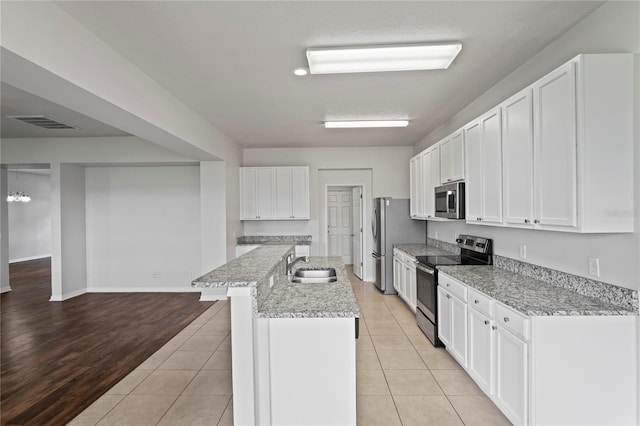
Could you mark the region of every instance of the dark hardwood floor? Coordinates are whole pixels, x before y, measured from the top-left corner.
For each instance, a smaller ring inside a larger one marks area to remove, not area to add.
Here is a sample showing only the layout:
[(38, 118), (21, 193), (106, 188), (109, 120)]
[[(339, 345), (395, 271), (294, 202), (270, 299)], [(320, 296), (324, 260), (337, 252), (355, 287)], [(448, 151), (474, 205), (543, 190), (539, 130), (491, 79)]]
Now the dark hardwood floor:
[(41, 259), (10, 265), (10, 284), (13, 291), (1, 295), (0, 334), (1, 375), (0, 380), (0, 424), (5, 425), (61, 425), (67, 423), (151, 355), (214, 303), (199, 301), (199, 293), (141, 293), (85, 294), (63, 302), (49, 302), (51, 283), (50, 259)]

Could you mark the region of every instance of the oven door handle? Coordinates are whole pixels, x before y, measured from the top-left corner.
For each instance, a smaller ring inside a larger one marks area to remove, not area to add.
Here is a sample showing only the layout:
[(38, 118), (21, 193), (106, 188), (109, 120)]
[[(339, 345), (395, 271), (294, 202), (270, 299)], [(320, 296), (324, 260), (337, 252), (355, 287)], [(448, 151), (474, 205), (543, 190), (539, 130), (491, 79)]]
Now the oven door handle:
[(420, 269), (419, 270), (431, 275), (434, 275), (434, 273), (433, 269), (428, 268), (424, 266), (421, 264), (417, 263), (416, 265), (416, 269)]

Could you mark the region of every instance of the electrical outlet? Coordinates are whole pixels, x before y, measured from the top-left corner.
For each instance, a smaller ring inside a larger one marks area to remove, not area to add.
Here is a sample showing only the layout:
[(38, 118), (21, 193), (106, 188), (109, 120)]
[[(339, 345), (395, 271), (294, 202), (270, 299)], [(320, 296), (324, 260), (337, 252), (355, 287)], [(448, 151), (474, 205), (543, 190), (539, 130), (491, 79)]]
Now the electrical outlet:
[(152, 274), (152, 278), (157, 279), (159, 279), (161, 275), (160, 272), (153, 272)]
[(589, 275), (598, 277), (600, 276), (599, 265), (599, 258), (588, 258)]
[(438, 232), (436, 229), (435, 234), (435, 239), (438, 239)]
[(524, 244), (523, 244), (519, 246), (520, 256), (522, 259), (526, 259), (527, 255), (527, 246)]

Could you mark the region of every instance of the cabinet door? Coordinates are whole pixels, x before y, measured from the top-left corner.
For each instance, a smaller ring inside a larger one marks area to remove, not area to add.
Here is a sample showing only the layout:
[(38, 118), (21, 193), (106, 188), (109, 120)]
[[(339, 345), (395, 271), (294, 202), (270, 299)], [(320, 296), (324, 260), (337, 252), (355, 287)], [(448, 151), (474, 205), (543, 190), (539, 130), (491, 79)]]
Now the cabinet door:
[(576, 100), (575, 63), (571, 62), (549, 74), (533, 85), (534, 127), (535, 202), (535, 218), (541, 225), (550, 225), (575, 227), (577, 222), (576, 157)]
[(287, 167), (277, 167), (275, 170), (276, 179), (275, 188), (275, 195), (276, 193), (275, 203), (276, 219), (287, 219), (292, 218), (292, 206), (291, 169)]
[(240, 168), (241, 202), (241, 219), (255, 219), (258, 217), (257, 198), (257, 168)]
[(450, 179), (453, 181), (460, 180), (464, 179), (464, 139), (462, 129), (451, 136), (451, 154)]
[(502, 144), (503, 148), (503, 178), (504, 200), (504, 219), (505, 223), (522, 225), (533, 224), (533, 123), (532, 90), (528, 88), (505, 101), (502, 106), (503, 122)]
[(412, 311), (415, 312), (417, 307), (416, 296), (417, 291), (416, 274), (416, 268), (410, 265), (408, 267), (408, 278), (406, 284), (407, 300)]
[(403, 266), (399, 259), (398, 258), (394, 256), (393, 261), (393, 286), (396, 291), (396, 292), (400, 293), (400, 284), (403, 278), (404, 270), (403, 271)]
[(491, 321), (485, 316), (474, 309), (468, 309), (468, 371), (471, 376), (483, 391), (489, 395), (493, 393), (494, 358), (493, 349), (493, 333), (491, 329)]
[(463, 301), (454, 296), (450, 296), (451, 316), (451, 330), (450, 345), (447, 347), (454, 358), (460, 363), (462, 367), (466, 368), (467, 362), (467, 304)]
[(452, 181), (452, 165), (453, 151), (452, 142), (451, 138), (448, 138), (439, 143), (440, 149), (440, 182), (437, 184), (443, 184)]
[(482, 180), (482, 212), (481, 216), (483, 222), (502, 223), (502, 149), (501, 126), (501, 117), (500, 108), (496, 108), (481, 118), (482, 134), (482, 152), (481, 163), (483, 179)]
[(295, 219), (309, 219), (309, 167), (290, 167), (291, 185), (291, 216)]
[(410, 216), (413, 218), (417, 217), (417, 185), (416, 178), (417, 180), (416, 167), (416, 163), (419, 157), (415, 156), (410, 161)]
[(528, 379), (528, 344), (500, 326), (492, 326), (495, 330), (495, 337), (496, 341), (495, 350), (496, 381), (495, 394), (497, 404), (512, 423), (520, 425), (527, 423)]
[(423, 195), (423, 207), (424, 205), (423, 215), (425, 218), (434, 217), (434, 209), (433, 188), (434, 186), (432, 178), (432, 162), (433, 150), (429, 149), (422, 155), (423, 187), (422, 193)]
[(422, 155), (419, 155), (416, 159), (415, 165), (416, 171), (416, 178), (415, 182), (416, 188), (416, 216), (419, 218), (424, 218), (424, 189), (423, 168)]
[(482, 199), (483, 177), (482, 150), (481, 126), (478, 120), (465, 128), (466, 152), (466, 184), (465, 188), (466, 194), (466, 222), (476, 222), (482, 220)]
[(438, 322), (438, 336), (445, 346), (449, 347), (451, 344), (450, 337), (451, 339), (451, 295), (441, 287), (437, 287), (438, 299), (438, 312), (437, 316)]
[(439, 186), (440, 170), (440, 148), (437, 144), (431, 148), (430, 155), (430, 172), (431, 176), (430, 185), (425, 193), (430, 201), (429, 206), (429, 210), (425, 212), (428, 216), (435, 217), (435, 194), (434, 187)]
[(256, 168), (257, 172), (257, 219), (273, 219), (275, 216), (275, 172), (274, 168)]

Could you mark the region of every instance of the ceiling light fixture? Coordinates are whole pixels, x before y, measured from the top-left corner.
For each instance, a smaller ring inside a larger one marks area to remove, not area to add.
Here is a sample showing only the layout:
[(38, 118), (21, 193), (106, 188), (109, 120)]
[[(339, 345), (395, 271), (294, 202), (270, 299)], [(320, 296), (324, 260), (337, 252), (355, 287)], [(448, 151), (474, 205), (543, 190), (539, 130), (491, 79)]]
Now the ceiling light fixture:
[(299, 68), (294, 68), (292, 72), (297, 76), (304, 76), (308, 74), (309, 72), (310, 71), (306, 68), (302, 67), (297, 67)]
[(326, 129), (327, 128), (374, 128), (397, 127), (407, 127), (409, 120), (361, 120), (359, 121), (325, 121), (324, 125)]
[(461, 50), (461, 43), (391, 45), (331, 48), (307, 48), (307, 57), (311, 74), (320, 74), (399, 71), (447, 69)]

